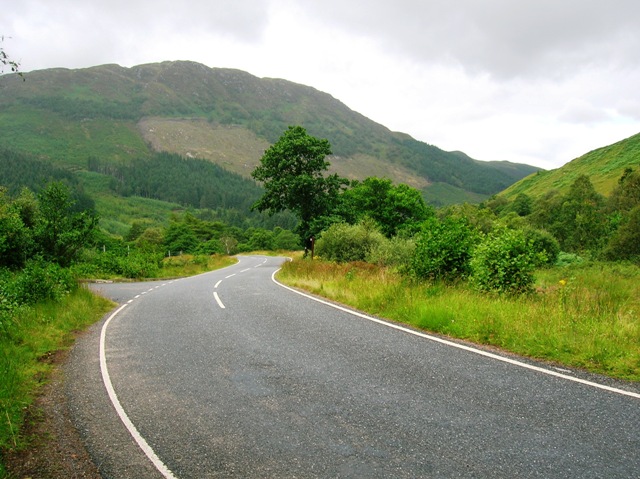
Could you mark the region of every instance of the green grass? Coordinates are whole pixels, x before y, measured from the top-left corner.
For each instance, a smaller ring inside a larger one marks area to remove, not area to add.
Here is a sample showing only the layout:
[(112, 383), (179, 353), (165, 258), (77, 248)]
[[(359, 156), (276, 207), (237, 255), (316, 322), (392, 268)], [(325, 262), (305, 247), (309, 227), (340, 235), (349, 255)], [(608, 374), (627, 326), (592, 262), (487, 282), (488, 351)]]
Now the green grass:
[(608, 375), (615, 378), (640, 381), (640, 269), (633, 265), (595, 264), (570, 268), (559, 268), (539, 271), (536, 292), (528, 296), (514, 297), (486, 295), (472, 290), (466, 284), (448, 285), (440, 283), (414, 283), (390, 271), (362, 263), (341, 265), (317, 261), (295, 261), (285, 265), (277, 277), (286, 283), (352, 306), (360, 310), (432, 332), (493, 346), (522, 355)]
[[(0, 321), (4, 321), (0, 330), (0, 478), (5, 477), (6, 472), (2, 460), (2, 450), (29, 448), (30, 439), (21, 433), (26, 412), (46, 381), (53, 367), (49, 359), (53, 353), (69, 348), (74, 343), (75, 333), (84, 329), (102, 318), (115, 305), (111, 301), (91, 293), (88, 289), (80, 287), (58, 302), (44, 302), (31, 307), (20, 307), (10, 319), (0, 315)], [(236, 258), (218, 255), (197, 257), (184, 255), (165, 259), (161, 273), (163, 277), (176, 277), (189, 276), (225, 267), (235, 263)]]
[[(26, 411), (46, 379), (53, 366), (48, 361), (49, 356), (56, 351), (67, 348), (73, 343), (75, 331), (81, 330), (100, 319), (114, 305), (110, 301), (95, 295), (83, 288), (79, 288), (58, 302), (47, 302), (31, 307), (20, 308), (4, 331), (0, 333), (0, 450), (25, 447), (28, 439), (21, 435), (21, 429)], [(0, 478), (3, 474), (3, 467), (0, 462)]]
[(637, 170), (640, 166), (640, 133), (611, 145), (596, 149), (568, 163), (559, 169), (533, 174), (516, 183), (499, 194), (513, 200), (519, 193), (524, 193), (532, 197), (540, 197), (554, 188), (566, 194), (572, 183), (580, 176), (584, 175), (588, 176), (597, 192), (605, 196), (609, 196), (617, 184), (625, 169), (630, 168)]

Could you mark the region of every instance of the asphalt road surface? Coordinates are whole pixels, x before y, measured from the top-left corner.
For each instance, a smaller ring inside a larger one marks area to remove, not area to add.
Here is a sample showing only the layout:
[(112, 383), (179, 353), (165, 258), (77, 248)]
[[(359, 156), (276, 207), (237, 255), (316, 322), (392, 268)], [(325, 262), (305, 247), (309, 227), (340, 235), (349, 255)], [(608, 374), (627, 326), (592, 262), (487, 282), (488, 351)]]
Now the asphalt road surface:
[(94, 289), (122, 305), (78, 341), (67, 367), (67, 393), (75, 422), (104, 478), (529, 478), (640, 478), (640, 390), (637, 386), (527, 362), (511, 356), (504, 358), (444, 342), (331, 307), (278, 285), (271, 277), (285, 259), (249, 256), (230, 268), (176, 281), (93, 285)]

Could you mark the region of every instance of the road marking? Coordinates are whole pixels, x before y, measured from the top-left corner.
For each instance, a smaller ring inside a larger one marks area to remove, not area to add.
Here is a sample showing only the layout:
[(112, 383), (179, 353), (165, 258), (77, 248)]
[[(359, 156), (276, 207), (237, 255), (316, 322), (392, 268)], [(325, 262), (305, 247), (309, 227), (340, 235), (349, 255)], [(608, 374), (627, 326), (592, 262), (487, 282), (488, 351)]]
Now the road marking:
[(225, 309), (225, 307), (223, 303), (221, 301), (216, 291), (215, 293), (214, 291), (213, 295), (216, 301), (220, 307), (220, 308)]
[(219, 288), (217, 287), (221, 284), (222, 280), (220, 280), (215, 284), (214, 288)]
[(246, 268), (248, 269), (241, 270), (240, 273), (242, 273), (250, 270), (252, 268)]
[(109, 397), (120, 419), (138, 445), (160, 473), (167, 479), (177, 479), (176, 477), (158, 457), (154, 451), (140, 434), (125, 412), (121, 404), (113, 387), (108, 370), (105, 351), (106, 333), (108, 326), (112, 319), (128, 305), (124, 304), (113, 313), (105, 322), (101, 330), (100, 343), (100, 364), (103, 381)]
[(279, 282), (275, 279), (275, 275), (279, 270), (272, 272), (272, 281), (278, 285), (288, 290), (312, 300), (361, 318), (404, 332), (426, 339), (493, 359), (513, 365), (552, 376), (564, 379), (607, 391), (640, 399), (640, 394), (620, 389), (597, 383), (529, 364), (454, 342), (445, 339), (420, 332), (392, 323), (369, 316), (312, 296), (285, 285)]
[(225, 279), (231, 278), (232, 277), (236, 275), (235, 273), (233, 274), (232, 274), (228, 276), (225, 277)]

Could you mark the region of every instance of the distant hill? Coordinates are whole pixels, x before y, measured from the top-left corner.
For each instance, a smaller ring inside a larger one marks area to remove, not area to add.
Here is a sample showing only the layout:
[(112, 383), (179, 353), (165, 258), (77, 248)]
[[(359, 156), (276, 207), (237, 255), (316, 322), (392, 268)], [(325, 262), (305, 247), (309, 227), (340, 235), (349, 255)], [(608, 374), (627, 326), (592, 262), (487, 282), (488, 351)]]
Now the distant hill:
[[(250, 176), (265, 150), (291, 125), (302, 125), (312, 136), (329, 139), (334, 155), (329, 160), (334, 171), (350, 179), (363, 179), (369, 176), (385, 177), (419, 188), (430, 203), (440, 205), (466, 201), (477, 202), (501, 191), (538, 169), (532, 166), (503, 162), (483, 162), (475, 160), (460, 152), (447, 152), (402, 133), (394, 132), (354, 111), (328, 94), (306, 86), (279, 79), (259, 78), (239, 70), (212, 68), (193, 62), (166, 62), (126, 68), (114, 64), (82, 69), (52, 69), (24, 73), (24, 81), (15, 75), (0, 76), (0, 144), (5, 150), (23, 154), (74, 174), (84, 191), (95, 198), (104, 220), (117, 223), (114, 229), (122, 229), (127, 220), (122, 210), (134, 210), (132, 197), (144, 190), (149, 200), (166, 200), (155, 195), (163, 189), (156, 186), (163, 172), (153, 171), (154, 185), (123, 185), (120, 176), (135, 162), (137, 178), (144, 178), (141, 167), (152, 168), (159, 151), (176, 154), (188, 159), (209, 161), (245, 179), (217, 181), (215, 188), (230, 188), (232, 184), (255, 195), (254, 186), (243, 186), (242, 181), (253, 183)], [(233, 194), (229, 191), (215, 194), (203, 186), (201, 202), (209, 207), (219, 197), (222, 208)], [(174, 191), (170, 201), (193, 196)], [(205, 171), (202, 166), (197, 167), (174, 171)], [(219, 170), (205, 170), (213, 176)], [(167, 169), (167, 183), (172, 182)], [(159, 215), (156, 209), (148, 215)]]
[(500, 194), (511, 200), (521, 193), (525, 193), (531, 197), (538, 197), (553, 189), (565, 193), (578, 176), (584, 175), (588, 176), (594, 187), (600, 194), (608, 196), (613, 190), (626, 168), (640, 170), (640, 133), (606, 147), (599, 148), (571, 161), (560, 168), (549, 171), (540, 171), (525, 178), (514, 184)]

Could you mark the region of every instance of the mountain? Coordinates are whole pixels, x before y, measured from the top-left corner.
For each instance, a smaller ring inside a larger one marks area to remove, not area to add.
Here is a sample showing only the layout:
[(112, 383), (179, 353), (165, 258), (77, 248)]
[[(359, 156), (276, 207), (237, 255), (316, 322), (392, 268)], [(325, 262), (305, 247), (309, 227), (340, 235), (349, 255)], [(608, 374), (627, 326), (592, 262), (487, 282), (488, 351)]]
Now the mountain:
[[(92, 194), (102, 195), (111, 181), (101, 177), (141, 160), (149, 161), (158, 152), (176, 153), (183, 157), (207, 160), (248, 179), (264, 152), (290, 125), (302, 125), (312, 136), (329, 139), (334, 155), (329, 159), (335, 172), (352, 179), (379, 176), (408, 184), (421, 190), (429, 202), (439, 205), (465, 201), (479, 201), (503, 189), (538, 169), (530, 166), (505, 162), (483, 162), (475, 160), (460, 152), (447, 152), (402, 133), (394, 132), (354, 111), (328, 94), (306, 86), (279, 79), (259, 78), (239, 70), (212, 68), (193, 62), (166, 62), (126, 68), (116, 65), (106, 65), (77, 70), (53, 69), (24, 73), (24, 81), (15, 75), (0, 76), (0, 144), (4, 148), (36, 157), (76, 174)], [(102, 170), (89, 169), (97, 161)]]
[(609, 196), (627, 167), (636, 170), (640, 169), (640, 133), (610, 145), (589, 152), (571, 161), (560, 168), (548, 171), (539, 171), (517, 182), (502, 192), (501, 196), (511, 199), (522, 193), (534, 198), (542, 196), (547, 192), (554, 189), (566, 193), (575, 179), (582, 175), (587, 175), (597, 191), (604, 196)]

